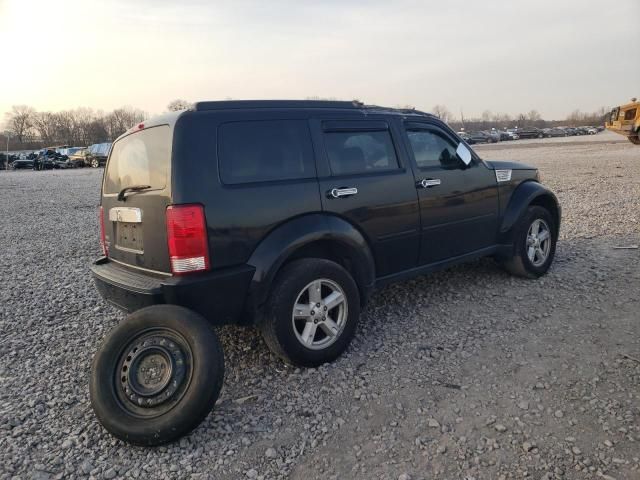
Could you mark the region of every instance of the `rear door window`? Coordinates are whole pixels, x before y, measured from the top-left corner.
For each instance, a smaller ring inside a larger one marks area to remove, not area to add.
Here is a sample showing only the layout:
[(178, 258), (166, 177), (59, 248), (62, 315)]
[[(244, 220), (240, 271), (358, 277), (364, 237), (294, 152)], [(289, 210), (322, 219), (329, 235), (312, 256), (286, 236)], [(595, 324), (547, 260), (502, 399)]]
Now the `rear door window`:
[(149, 128), (129, 135), (114, 143), (105, 174), (104, 193), (111, 194), (120, 192), (123, 188), (138, 185), (148, 185), (153, 189), (165, 189), (170, 161), (171, 133), (168, 125)]
[(237, 184), (258, 182), (312, 178), (316, 177), (315, 163), (309, 128), (306, 120), (265, 120), (224, 123), (220, 126), (218, 132), (218, 151), (220, 176), (223, 184)]
[(387, 128), (367, 131), (365, 126), (359, 126), (358, 131), (324, 131), (324, 141), (332, 176), (343, 175), (380, 172), (398, 169), (398, 160), (390, 133)]

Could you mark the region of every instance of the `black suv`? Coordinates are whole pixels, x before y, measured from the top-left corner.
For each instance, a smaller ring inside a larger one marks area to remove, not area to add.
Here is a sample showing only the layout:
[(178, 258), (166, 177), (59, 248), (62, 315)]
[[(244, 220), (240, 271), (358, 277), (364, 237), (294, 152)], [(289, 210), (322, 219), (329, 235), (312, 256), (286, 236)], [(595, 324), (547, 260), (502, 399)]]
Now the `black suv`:
[(540, 138), (540, 139), (544, 137), (544, 132), (536, 127), (531, 127), (527, 128), (519, 128), (516, 132), (520, 139), (533, 138)]
[(100, 219), (104, 255), (91, 267), (98, 290), (107, 301), (132, 313), (109, 334), (94, 359), (90, 393), (95, 412), (105, 427), (119, 438), (136, 444), (153, 445), (171, 440), (193, 429), (212, 409), (221, 388), (224, 368), (222, 350), (212, 325), (235, 323), (258, 326), (268, 346), (283, 359), (300, 366), (317, 366), (333, 360), (346, 349), (354, 334), (360, 313), (375, 288), (480, 257), (493, 256), (513, 274), (533, 278), (545, 274), (553, 261), (561, 213), (555, 194), (540, 184), (537, 169), (519, 163), (486, 161), (478, 157), (444, 122), (426, 113), (364, 105), (358, 102), (310, 101), (227, 101), (198, 103), (190, 110), (168, 114), (135, 126), (113, 144), (104, 174)]

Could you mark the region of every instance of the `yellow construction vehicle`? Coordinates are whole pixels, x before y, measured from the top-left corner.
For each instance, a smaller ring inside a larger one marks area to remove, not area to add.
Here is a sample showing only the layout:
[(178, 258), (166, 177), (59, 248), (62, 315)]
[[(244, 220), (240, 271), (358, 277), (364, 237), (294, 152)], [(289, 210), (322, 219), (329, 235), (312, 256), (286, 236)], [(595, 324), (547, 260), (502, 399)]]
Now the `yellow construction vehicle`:
[(627, 137), (633, 144), (640, 145), (640, 103), (636, 98), (632, 98), (630, 103), (616, 107), (613, 109), (608, 117), (605, 125), (607, 129)]

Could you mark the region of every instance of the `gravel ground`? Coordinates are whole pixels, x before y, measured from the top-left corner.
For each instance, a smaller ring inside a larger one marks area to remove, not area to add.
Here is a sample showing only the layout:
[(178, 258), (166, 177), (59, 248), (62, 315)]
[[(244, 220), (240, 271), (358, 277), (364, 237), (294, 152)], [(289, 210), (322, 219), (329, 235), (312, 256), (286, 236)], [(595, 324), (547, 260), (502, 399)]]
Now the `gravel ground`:
[(98, 254), (96, 211), (101, 171), (0, 172), (0, 478), (293, 478), (476, 479), (639, 479), (640, 471), (640, 250), (612, 248), (639, 244), (640, 150), (613, 134), (509, 143), (477, 147), (483, 157), (527, 162), (540, 167), (544, 182), (556, 190), (563, 206), (564, 220), (556, 261), (549, 275), (536, 281), (511, 278), (488, 259), (385, 288), (376, 294), (363, 314), (359, 331), (348, 353), (331, 365), (307, 370), (291, 368), (272, 356), (254, 330), (228, 327), (221, 330), (228, 370), (218, 407), (194, 433), (174, 444), (154, 449), (132, 447), (115, 440), (99, 426), (90, 408), (87, 387), (90, 361), (100, 341), (124, 315), (103, 303), (94, 290), (87, 267)]

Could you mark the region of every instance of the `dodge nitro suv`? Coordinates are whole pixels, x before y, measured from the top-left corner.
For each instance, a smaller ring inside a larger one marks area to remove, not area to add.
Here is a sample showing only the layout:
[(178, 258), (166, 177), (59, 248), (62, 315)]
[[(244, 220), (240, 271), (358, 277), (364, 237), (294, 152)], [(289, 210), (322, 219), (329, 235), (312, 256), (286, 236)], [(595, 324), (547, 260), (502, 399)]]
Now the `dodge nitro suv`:
[(432, 114), (339, 101), (224, 101), (196, 103), (191, 109), (164, 115), (135, 126), (113, 143), (105, 169), (99, 215), (103, 255), (92, 267), (93, 278), (103, 299), (131, 314), (108, 335), (94, 358), (90, 388), (92, 404), (100, 422), (117, 437), (134, 444), (153, 445), (170, 441), (190, 431), (212, 410), (221, 389), (224, 369), (222, 349), (212, 326), (231, 323), (257, 326), (271, 350), (291, 364), (311, 367), (335, 360), (349, 345), (366, 301), (377, 287), (489, 255), (515, 275), (532, 278), (545, 274), (553, 261), (561, 216), (557, 197), (540, 183), (536, 168), (517, 163), (482, 160), (454, 131)]

